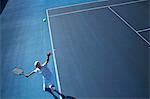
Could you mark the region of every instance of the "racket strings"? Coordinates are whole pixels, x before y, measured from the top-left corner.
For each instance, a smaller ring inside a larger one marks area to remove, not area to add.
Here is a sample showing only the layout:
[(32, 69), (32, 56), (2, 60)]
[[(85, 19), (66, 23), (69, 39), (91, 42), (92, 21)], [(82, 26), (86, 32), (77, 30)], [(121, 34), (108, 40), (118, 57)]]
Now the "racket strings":
[(13, 68), (13, 73), (19, 75), (23, 74), (23, 70), (19, 68), (15, 68), (14, 70)]

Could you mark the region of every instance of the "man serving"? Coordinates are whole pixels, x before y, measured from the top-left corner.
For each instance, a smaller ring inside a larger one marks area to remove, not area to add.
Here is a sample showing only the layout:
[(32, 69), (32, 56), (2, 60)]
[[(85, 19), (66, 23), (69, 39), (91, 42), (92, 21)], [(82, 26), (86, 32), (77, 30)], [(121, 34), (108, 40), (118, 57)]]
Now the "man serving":
[(25, 74), (25, 75), (27, 78), (34, 74), (35, 73), (39, 72), (42, 76), (43, 80), (43, 90), (48, 92), (53, 95), (55, 99), (59, 99), (58, 98), (54, 93), (55, 92), (63, 98), (65, 98), (65, 96), (63, 94), (56, 90), (55, 86), (54, 85), (54, 79), (52, 75), (52, 73), (48, 67), (47, 65), (49, 61), (49, 56), (50, 58), (51, 54), (52, 53), (48, 52), (46, 57), (46, 61), (42, 64), (38, 61), (35, 61), (34, 63), (35, 69), (28, 74)]

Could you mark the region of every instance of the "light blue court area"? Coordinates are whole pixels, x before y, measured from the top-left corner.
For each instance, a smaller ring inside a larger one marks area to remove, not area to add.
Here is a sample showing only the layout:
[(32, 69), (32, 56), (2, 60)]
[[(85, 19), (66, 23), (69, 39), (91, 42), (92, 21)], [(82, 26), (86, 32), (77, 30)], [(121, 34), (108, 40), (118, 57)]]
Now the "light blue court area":
[[(1, 53), (0, 55), (2, 59), (1, 60), (2, 62), (0, 66), (1, 74), (1, 97), (0, 99), (53, 99), (49, 93), (46, 93), (42, 91), (42, 80), (41, 75), (37, 74), (34, 75), (28, 79), (24, 77), (20, 77), (16, 76), (12, 73), (12, 70), (15, 66), (20, 67), (26, 71), (27, 72), (29, 72), (34, 69), (33, 64), (35, 60), (38, 60), (43, 63), (46, 57), (46, 52), (51, 49), (51, 45), (49, 35), (47, 21), (46, 23), (42, 22), (42, 19), (46, 17), (46, 9), (58, 7), (62, 6), (66, 6), (76, 4), (94, 1), (95, 0), (8, 0), (8, 2), (1, 15), (0, 14), (1, 22), (0, 27), (2, 39), (1, 37)], [(54, 75), (55, 76), (56, 76), (53, 59), (51, 56), (50, 62), (48, 66), (52, 71)], [(55, 82), (56, 84), (56, 80), (55, 78)], [(97, 1), (100, 2), (101, 0)]]

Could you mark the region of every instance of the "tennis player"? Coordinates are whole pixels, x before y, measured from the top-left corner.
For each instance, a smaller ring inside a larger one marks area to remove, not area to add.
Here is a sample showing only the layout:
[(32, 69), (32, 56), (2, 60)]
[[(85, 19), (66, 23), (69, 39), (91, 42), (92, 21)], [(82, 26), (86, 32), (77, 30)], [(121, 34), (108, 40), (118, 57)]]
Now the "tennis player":
[(47, 67), (49, 60), (49, 56), (50, 58), (51, 54), (52, 53), (48, 52), (46, 57), (46, 61), (42, 64), (38, 61), (35, 61), (34, 63), (35, 69), (28, 74), (25, 74), (26, 77), (29, 77), (35, 73), (39, 72), (42, 76), (43, 80), (43, 90), (48, 92), (53, 95), (55, 99), (59, 99), (58, 98), (54, 93), (55, 92), (63, 98), (65, 98), (65, 96), (63, 94), (56, 90), (55, 86), (54, 85), (54, 79), (52, 73), (48, 67), (48, 65)]

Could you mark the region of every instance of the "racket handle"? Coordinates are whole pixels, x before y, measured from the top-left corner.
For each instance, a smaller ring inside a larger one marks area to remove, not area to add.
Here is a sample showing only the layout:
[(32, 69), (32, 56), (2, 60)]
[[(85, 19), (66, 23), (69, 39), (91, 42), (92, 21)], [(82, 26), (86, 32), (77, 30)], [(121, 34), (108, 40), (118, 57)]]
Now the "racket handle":
[(29, 77), (27, 74), (23, 73), (20, 75), (26, 76), (24, 77)]

